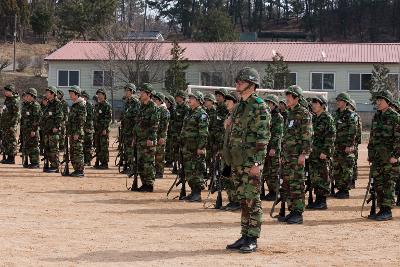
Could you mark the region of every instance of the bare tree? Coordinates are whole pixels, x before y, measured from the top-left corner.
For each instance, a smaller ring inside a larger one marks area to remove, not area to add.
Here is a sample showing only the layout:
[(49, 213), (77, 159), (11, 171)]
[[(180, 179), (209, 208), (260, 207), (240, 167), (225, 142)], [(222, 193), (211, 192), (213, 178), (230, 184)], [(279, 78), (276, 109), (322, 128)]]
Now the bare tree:
[(2, 71), (6, 68), (11, 65), (11, 60), (9, 58), (2, 56), (0, 58), (0, 75)]

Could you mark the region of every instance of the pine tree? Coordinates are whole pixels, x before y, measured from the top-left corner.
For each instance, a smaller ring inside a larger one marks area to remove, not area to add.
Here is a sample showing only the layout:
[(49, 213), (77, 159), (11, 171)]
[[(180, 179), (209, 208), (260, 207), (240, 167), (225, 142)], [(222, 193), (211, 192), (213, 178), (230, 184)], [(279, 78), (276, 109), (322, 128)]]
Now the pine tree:
[(395, 88), (393, 81), (390, 80), (389, 75), (390, 70), (383, 64), (379, 63), (380, 64), (374, 64), (371, 79), (371, 87), (370, 85), (371, 101), (376, 93), (385, 90), (390, 90), (396, 98), (398, 94), (396, 89), (395, 91), (396, 86)]
[(48, 33), (52, 29), (53, 23), (53, 18), (51, 12), (51, 11), (48, 6), (43, 3), (38, 3), (40, 4), (36, 5), (32, 13), (30, 20), (33, 32), (38, 35), (39, 35), (44, 39), (42, 39), (44, 44), (46, 40), (46, 36)]
[(290, 82), (289, 76), (290, 72), (288, 66), (286, 62), (284, 62), (284, 58), (281, 54), (277, 53), (272, 57), (272, 62), (268, 64), (265, 70), (265, 76), (263, 77), (262, 84), (263, 87), (266, 88), (283, 89), (293, 84), (289, 84)]
[(188, 67), (188, 62), (186, 58), (185, 59), (183, 55), (185, 48), (180, 47), (177, 41), (173, 41), (173, 46), (170, 53), (173, 59), (170, 61), (168, 70), (166, 71), (165, 86), (167, 91), (172, 95), (176, 95), (176, 92), (186, 90), (187, 85), (185, 75), (185, 71)]

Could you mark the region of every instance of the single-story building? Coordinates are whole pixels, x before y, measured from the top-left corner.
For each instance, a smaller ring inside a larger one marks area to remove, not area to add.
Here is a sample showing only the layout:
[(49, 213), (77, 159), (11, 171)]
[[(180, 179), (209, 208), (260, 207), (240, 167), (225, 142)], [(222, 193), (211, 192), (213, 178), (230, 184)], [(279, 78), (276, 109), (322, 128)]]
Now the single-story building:
[[(189, 66), (186, 71), (186, 79), (190, 85), (232, 86), (235, 74), (241, 68), (245, 66), (256, 67), (264, 77), (266, 65), (272, 61), (272, 57), (278, 53), (282, 55), (288, 64), (292, 82), (300, 86), (305, 90), (318, 91), (327, 91), (330, 102), (341, 92), (348, 92), (357, 102), (359, 111), (372, 111), (372, 107), (369, 102), (369, 89), (373, 64), (378, 63), (384, 63), (390, 70), (390, 76), (399, 89), (400, 57), (400, 43), (322, 43), (300, 42), (235, 42), (207, 43), (183, 42), (178, 44), (184, 49), (183, 56), (188, 59)], [(49, 67), (48, 84), (59, 87), (67, 91), (69, 86), (78, 85), (93, 94), (99, 88), (112, 88), (115, 99), (119, 101), (122, 97), (122, 85), (128, 81), (150, 81), (156, 89), (163, 90), (166, 70), (171, 59), (170, 51), (172, 47), (172, 42), (128, 42), (72, 41), (46, 57)]]

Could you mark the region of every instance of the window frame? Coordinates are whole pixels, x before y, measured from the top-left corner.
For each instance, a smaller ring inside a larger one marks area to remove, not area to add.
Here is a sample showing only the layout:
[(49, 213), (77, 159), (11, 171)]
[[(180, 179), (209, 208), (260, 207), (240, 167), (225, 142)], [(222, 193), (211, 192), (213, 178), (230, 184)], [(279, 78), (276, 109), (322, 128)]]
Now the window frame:
[[(336, 91), (336, 72), (331, 71), (329, 72), (313, 71), (314, 72), (310, 72), (310, 91), (329, 91), (331, 92)], [(322, 82), (321, 80), (322, 87), (324, 87), (324, 74), (333, 74), (333, 89), (324, 89), (326, 88), (317, 89), (313, 89), (312, 86), (312, 75), (315, 74), (322, 74)]]
[(398, 81), (397, 84), (397, 88), (396, 88), (399, 92), (400, 90), (400, 73), (388, 73), (388, 75), (397, 75), (398, 79), (396, 80)]
[[(223, 86), (223, 72), (221, 71), (200, 71), (199, 74), (199, 80), (200, 86)], [(211, 85), (211, 83), (213, 80), (213, 76), (215, 73), (219, 73), (220, 75), (221, 81), (221, 85)], [(210, 84), (203, 84), (202, 81), (202, 74), (205, 73), (209, 74)]]
[[(353, 72), (348, 72), (348, 91), (355, 92), (367, 92), (370, 90), (362, 89), (362, 75), (372, 75), (372, 71), (371, 73), (365, 72), (359, 72), (361, 73)], [(360, 84), (360, 88), (357, 90), (350, 89), (350, 75), (352, 74), (356, 74), (360, 76), (359, 79)]]
[[(114, 76), (112, 75), (112, 71), (106, 70), (93, 70), (92, 73), (93, 74), (92, 77), (92, 86), (95, 87), (109, 87), (114, 85)], [(96, 85), (94, 84), (95, 72), (102, 72), (103, 74), (102, 78), (103, 82), (102, 80), (102, 85)], [(111, 76), (111, 85), (105, 85), (105, 72), (110, 72)]]
[[(57, 87), (62, 88), (67, 88), (73, 86), (71, 85), (70, 84), (70, 72), (78, 72), (78, 85), (76, 86), (80, 86), (81, 82), (81, 79), (80, 70), (72, 69), (57, 69)], [(59, 83), (59, 77), (60, 71), (64, 71), (68, 72), (68, 85), (66, 86), (61, 86)]]

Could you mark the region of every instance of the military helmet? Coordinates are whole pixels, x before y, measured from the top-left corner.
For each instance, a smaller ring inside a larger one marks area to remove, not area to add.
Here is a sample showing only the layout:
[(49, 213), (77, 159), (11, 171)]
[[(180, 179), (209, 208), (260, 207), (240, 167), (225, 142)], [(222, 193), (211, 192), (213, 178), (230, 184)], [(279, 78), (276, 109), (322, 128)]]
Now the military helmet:
[(96, 91), (96, 95), (99, 94), (99, 93), (104, 95), (106, 99), (107, 97), (107, 95), (105, 90), (103, 89), (99, 89)]
[(351, 99), (350, 103), (349, 104), (351, 108), (355, 111), (357, 106), (356, 107), (356, 103), (354, 99)]
[(228, 90), (224, 88), (220, 88), (216, 90), (215, 91), (215, 95), (219, 94), (225, 97), (228, 93)]
[(214, 103), (216, 103), (216, 99), (214, 95), (209, 93), (208, 93), (204, 95), (204, 99), (205, 101), (208, 100)]
[[(301, 98), (302, 94), (303, 96), (303, 91), (301, 87), (297, 85), (291, 85), (293, 86), (289, 86), (286, 91), (285, 89), (285, 94), (290, 94), (298, 98)], [(304, 100), (306, 101), (305, 98)]]
[(86, 97), (88, 100), (90, 98), (88, 93), (86, 92), (88, 91), (82, 90), (81, 92), (81, 96)]
[(254, 84), (258, 87), (260, 87), (260, 76), (257, 70), (253, 68), (249, 67), (244, 67), (246, 68), (241, 69), (237, 75), (235, 79), (235, 81), (246, 81)]
[(278, 106), (279, 104), (279, 98), (275, 95), (267, 95), (264, 99), (265, 102), (270, 101), (268, 102), (272, 102), (274, 105)]
[(166, 95), (165, 98), (166, 102), (167, 100), (173, 107), (176, 103), (174, 97), (171, 95)]
[(281, 103), (285, 105), (286, 107), (287, 105), (286, 100), (282, 99), (280, 101), (279, 99), (279, 104), (281, 104)]
[(29, 88), (28, 90), (23, 93), (25, 93), (30, 95), (34, 97), (35, 98), (37, 98), (37, 90), (34, 88)]
[(55, 86), (50, 86), (45, 90), (48, 91), (56, 95), (58, 90)]
[[(57, 95), (61, 95), (63, 97), (64, 96), (64, 92), (60, 89), (57, 90)], [(71, 87), (77, 86), (75, 85)]]
[(67, 90), (70, 92), (73, 92), (79, 95), (81, 94), (81, 88), (78, 86), (75, 85), (71, 87)]
[(154, 94), (153, 86), (149, 83), (143, 83), (140, 87), (140, 91), (143, 91), (147, 93)]
[(9, 91), (13, 92), (11, 93), (16, 93), (16, 90), (14, 85), (12, 84), (6, 84), (8, 85), (4, 86), (4, 90)]
[(235, 103), (239, 102), (238, 101), (238, 98), (235, 92), (231, 92), (225, 96), (225, 100), (231, 100)]
[(125, 90), (129, 90), (134, 93), (136, 92), (136, 87), (133, 83), (129, 83), (125, 85), (124, 88)]
[(375, 99), (384, 99), (389, 103), (387, 104), (391, 104), (395, 101), (394, 100), (393, 96), (391, 92), (387, 90), (381, 90), (383, 91), (379, 91), (375, 93)]
[(299, 104), (305, 108), (307, 109), (311, 106), (308, 105), (310, 105), (308, 101), (303, 97), (300, 97), (299, 100)]
[(351, 98), (349, 94), (345, 92), (341, 92), (343, 93), (338, 94), (336, 98), (337, 101), (343, 101), (349, 104), (350, 104), (351, 100)]
[(202, 104), (204, 103), (204, 98), (203, 93), (199, 91), (195, 91), (195, 92), (189, 94), (189, 98), (192, 97), (199, 101), (201, 105)]
[(184, 99), (186, 99), (188, 96), (186, 92), (182, 90), (178, 90), (176, 93), (175, 97), (180, 97)]
[(398, 111), (400, 110), (400, 101), (399, 100), (395, 100), (391, 103), (394, 108)]
[(164, 103), (165, 101), (165, 96), (164, 94), (160, 92), (156, 92), (153, 96), (159, 100)]
[(326, 107), (327, 103), (327, 100), (322, 95), (319, 95), (312, 97), (313, 102), (314, 100), (319, 102), (321, 105), (325, 105)]

